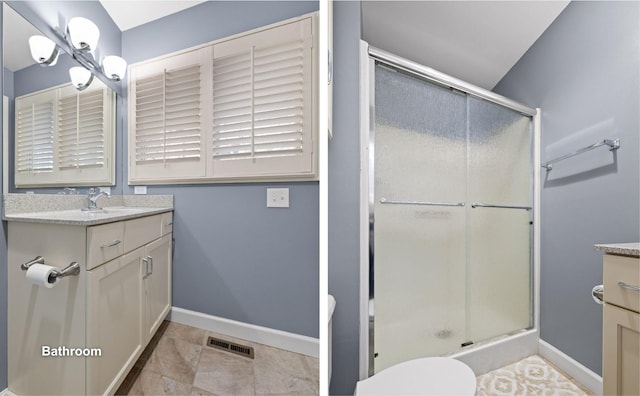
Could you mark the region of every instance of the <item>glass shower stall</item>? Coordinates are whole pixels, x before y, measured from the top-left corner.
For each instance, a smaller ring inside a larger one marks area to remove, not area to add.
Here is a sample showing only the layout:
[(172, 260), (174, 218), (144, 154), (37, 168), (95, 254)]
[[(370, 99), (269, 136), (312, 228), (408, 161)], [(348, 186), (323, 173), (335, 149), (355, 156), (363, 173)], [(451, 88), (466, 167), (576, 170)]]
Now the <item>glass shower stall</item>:
[(534, 327), (533, 269), (534, 185), (533, 115), (535, 110), (476, 94), (458, 86), (452, 78), (438, 79), (381, 50), (371, 60), (370, 94), (371, 108), (368, 155), (369, 249), (369, 375), (397, 363), (419, 357), (445, 355)]

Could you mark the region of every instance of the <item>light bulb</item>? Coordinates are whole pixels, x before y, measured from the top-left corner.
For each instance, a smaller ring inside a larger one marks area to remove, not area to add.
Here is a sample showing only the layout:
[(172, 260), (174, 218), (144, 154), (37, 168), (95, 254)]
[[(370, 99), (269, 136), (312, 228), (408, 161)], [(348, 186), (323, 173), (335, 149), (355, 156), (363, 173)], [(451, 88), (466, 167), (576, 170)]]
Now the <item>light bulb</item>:
[(47, 37), (39, 35), (34, 35), (29, 38), (29, 45), (32, 58), (39, 64), (43, 66), (55, 65), (57, 62), (59, 51), (55, 43)]
[(116, 81), (120, 81), (124, 76), (126, 72), (127, 63), (123, 58), (116, 56), (107, 56), (103, 59), (102, 64), (105, 75), (112, 80)]
[(80, 91), (81, 91), (89, 87), (93, 79), (93, 74), (87, 68), (76, 66), (78, 67), (73, 67), (69, 69), (69, 73), (72, 84)]
[(74, 17), (68, 22), (67, 29), (69, 36), (69, 38), (74, 48), (81, 51), (92, 51), (96, 49), (100, 33), (98, 28), (91, 20), (80, 17)]

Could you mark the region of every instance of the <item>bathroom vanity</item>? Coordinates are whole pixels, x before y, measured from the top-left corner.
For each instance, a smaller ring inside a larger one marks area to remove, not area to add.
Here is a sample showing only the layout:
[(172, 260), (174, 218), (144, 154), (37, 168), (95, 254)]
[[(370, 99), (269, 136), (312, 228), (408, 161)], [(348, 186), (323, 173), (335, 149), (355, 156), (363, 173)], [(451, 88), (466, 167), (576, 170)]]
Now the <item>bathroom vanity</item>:
[(603, 313), (603, 390), (605, 395), (640, 395), (640, 361), (639, 357), (640, 343), (640, 243), (623, 244), (596, 245), (595, 248), (604, 252), (603, 269), (604, 302)]
[[(55, 210), (40, 212), (4, 213), (8, 224), (8, 306), (8, 374), (9, 390), (17, 394), (101, 395), (114, 394), (171, 308), (172, 196), (169, 204), (159, 207), (121, 206), (93, 212), (84, 212), (79, 209)], [(31, 262), (36, 256), (42, 256), (45, 264), (62, 269), (77, 261), (80, 269), (79, 274), (58, 279), (53, 287), (37, 286), (28, 281), (20, 264)], [(66, 356), (46, 356), (43, 347), (55, 352)], [(75, 356), (81, 350), (83, 356)]]

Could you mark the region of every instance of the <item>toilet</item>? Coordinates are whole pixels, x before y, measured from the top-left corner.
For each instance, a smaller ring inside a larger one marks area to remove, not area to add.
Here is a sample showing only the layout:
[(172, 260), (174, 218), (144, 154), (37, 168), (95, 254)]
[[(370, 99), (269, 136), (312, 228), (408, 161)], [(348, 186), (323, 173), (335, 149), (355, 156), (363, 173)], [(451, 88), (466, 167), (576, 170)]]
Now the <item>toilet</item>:
[(475, 395), (476, 387), (476, 378), (471, 368), (462, 362), (452, 358), (442, 357), (426, 357), (403, 362), (385, 369), (367, 379), (357, 382), (355, 395), (359, 396), (380, 395), (452, 395), (460, 396), (465, 395), (471, 396)]

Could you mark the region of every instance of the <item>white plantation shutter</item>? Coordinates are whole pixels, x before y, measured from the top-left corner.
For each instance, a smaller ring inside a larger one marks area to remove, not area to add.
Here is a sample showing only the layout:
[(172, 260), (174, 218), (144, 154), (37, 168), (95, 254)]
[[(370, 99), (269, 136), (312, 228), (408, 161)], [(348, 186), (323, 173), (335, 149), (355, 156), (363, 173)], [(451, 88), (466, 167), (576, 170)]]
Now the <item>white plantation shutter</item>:
[(18, 113), (17, 122), (17, 168), (19, 172), (51, 172), (53, 169), (53, 134), (54, 112), (53, 101), (41, 103), (33, 103), (26, 108), (21, 109)]
[(139, 181), (168, 180), (204, 177), (204, 124), (207, 117), (203, 113), (203, 102), (209, 85), (203, 79), (207, 68), (203, 61), (209, 52), (204, 49), (149, 63), (133, 70), (130, 88), (130, 105), (133, 109), (130, 119), (130, 154), (130, 181)]
[(290, 180), (315, 179), (317, 158), (314, 152), (316, 114), (314, 92), (317, 88), (317, 73), (313, 60), (316, 56), (313, 32), (316, 16), (307, 16), (222, 40), (209, 45), (130, 66), (129, 94), (129, 183), (169, 183), (218, 182), (254, 180)]
[(311, 18), (272, 28), (214, 45), (213, 74), (213, 89), (212, 174), (218, 177), (292, 176), (313, 174), (313, 147), (312, 86), (313, 80)]
[(58, 102), (58, 165), (60, 169), (75, 168), (102, 167), (105, 163), (105, 142), (104, 95), (102, 90), (95, 90), (79, 92), (74, 88), (70, 95), (62, 96)]
[(54, 164), (54, 136), (55, 114), (55, 92), (47, 92), (43, 95), (32, 95), (16, 99), (15, 134), (15, 169), (16, 185), (28, 183), (35, 183), (46, 178), (53, 172)]
[(113, 93), (101, 82), (95, 80), (90, 88), (82, 92), (67, 84), (24, 96), (16, 99), (16, 141), (15, 145), (16, 171), (16, 186), (22, 187), (90, 185), (101, 184), (114, 184), (114, 169), (109, 158), (114, 156), (112, 140), (115, 133), (113, 117), (114, 99)]

